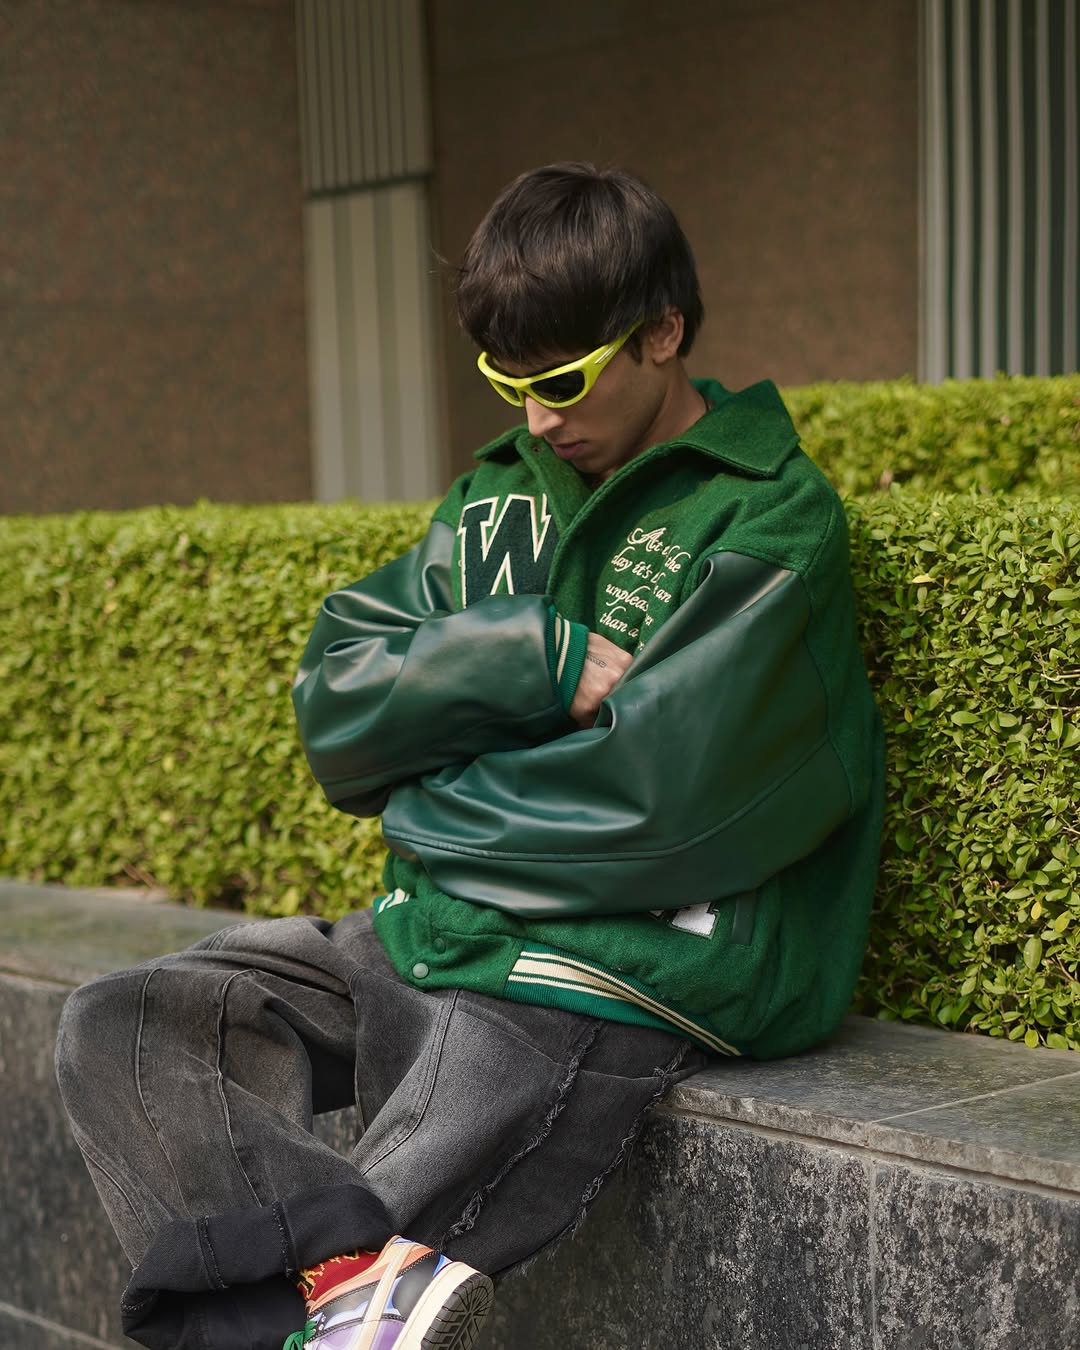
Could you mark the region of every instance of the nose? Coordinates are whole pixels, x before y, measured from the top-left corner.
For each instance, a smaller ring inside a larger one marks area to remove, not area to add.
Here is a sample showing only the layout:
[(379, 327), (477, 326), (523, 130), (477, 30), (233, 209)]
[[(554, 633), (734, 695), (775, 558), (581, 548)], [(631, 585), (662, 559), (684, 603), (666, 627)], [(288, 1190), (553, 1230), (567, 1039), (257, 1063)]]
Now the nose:
[(529, 431), (535, 437), (545, 437), (564, 424), (564, 416), (557, 410), (548, 408), (526, 395), (524, 400)]

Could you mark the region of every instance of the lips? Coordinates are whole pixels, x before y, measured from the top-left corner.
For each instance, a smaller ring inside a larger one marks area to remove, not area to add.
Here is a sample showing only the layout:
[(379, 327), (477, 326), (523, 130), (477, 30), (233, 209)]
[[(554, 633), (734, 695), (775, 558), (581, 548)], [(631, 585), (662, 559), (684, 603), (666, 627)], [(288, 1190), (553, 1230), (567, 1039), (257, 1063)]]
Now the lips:
[(559, 444), (560, 443), (548, 442), (558, 457), (564, 460), (570, 460), (576, 457), (585, 447), (585, 442), (581, 441), (568, 442)]

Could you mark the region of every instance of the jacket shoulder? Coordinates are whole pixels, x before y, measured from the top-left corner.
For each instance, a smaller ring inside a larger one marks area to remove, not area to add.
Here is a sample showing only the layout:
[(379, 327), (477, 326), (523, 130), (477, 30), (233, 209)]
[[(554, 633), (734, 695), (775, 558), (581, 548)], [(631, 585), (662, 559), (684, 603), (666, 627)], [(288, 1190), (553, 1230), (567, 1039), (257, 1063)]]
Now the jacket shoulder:
[(740, 552), (805, 576), (838, 548), (845, 566), (847, 558), (847, 525), (843, 505), (834, 488), (799, 446), (793, 446), (771, 477), (736, 479), (724, 472), (716, 475), (702, 488), (706, 495), (714, 498), (720, 526), (708, 553), (724, 551)]

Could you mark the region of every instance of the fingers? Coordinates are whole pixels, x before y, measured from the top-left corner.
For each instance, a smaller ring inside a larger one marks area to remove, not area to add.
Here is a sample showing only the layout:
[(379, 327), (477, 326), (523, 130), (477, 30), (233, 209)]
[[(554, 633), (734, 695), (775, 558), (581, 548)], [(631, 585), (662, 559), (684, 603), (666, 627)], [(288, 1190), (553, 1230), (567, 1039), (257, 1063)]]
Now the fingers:
[(609, 694), (631, 663), (632, 657), (600, 634), (589, 632), (586, 655), (582, 671), (570, 710), (570, 716), (582, 726), (592, 726), (601, 702)]

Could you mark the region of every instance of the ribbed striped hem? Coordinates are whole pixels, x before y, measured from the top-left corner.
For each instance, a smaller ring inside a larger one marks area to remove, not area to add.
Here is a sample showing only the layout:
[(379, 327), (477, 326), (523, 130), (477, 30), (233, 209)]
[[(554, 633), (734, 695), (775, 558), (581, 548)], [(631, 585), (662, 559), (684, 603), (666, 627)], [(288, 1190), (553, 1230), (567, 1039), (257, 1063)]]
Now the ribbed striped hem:
[(711, 1052), (727, 1056), (741, 1056), (740, 1050), (717, 1036), (708, 1026), (660, 1000), (641, 985), (602, 967), (551, 948), (529, 945), (522, 949), (508, 977), (504, 994), (509, 1000), (557, 1007), (598, 1017), (656, 1027), (684, 1036)]
[(585, 625), (566, 620), (552, 607), (549, 612), (549, 621), (546, 639), (547, 657), (552, 680), (556, 684), (563, 707), (568, 712), (572, 703), (584, 664), (589, 630)]

